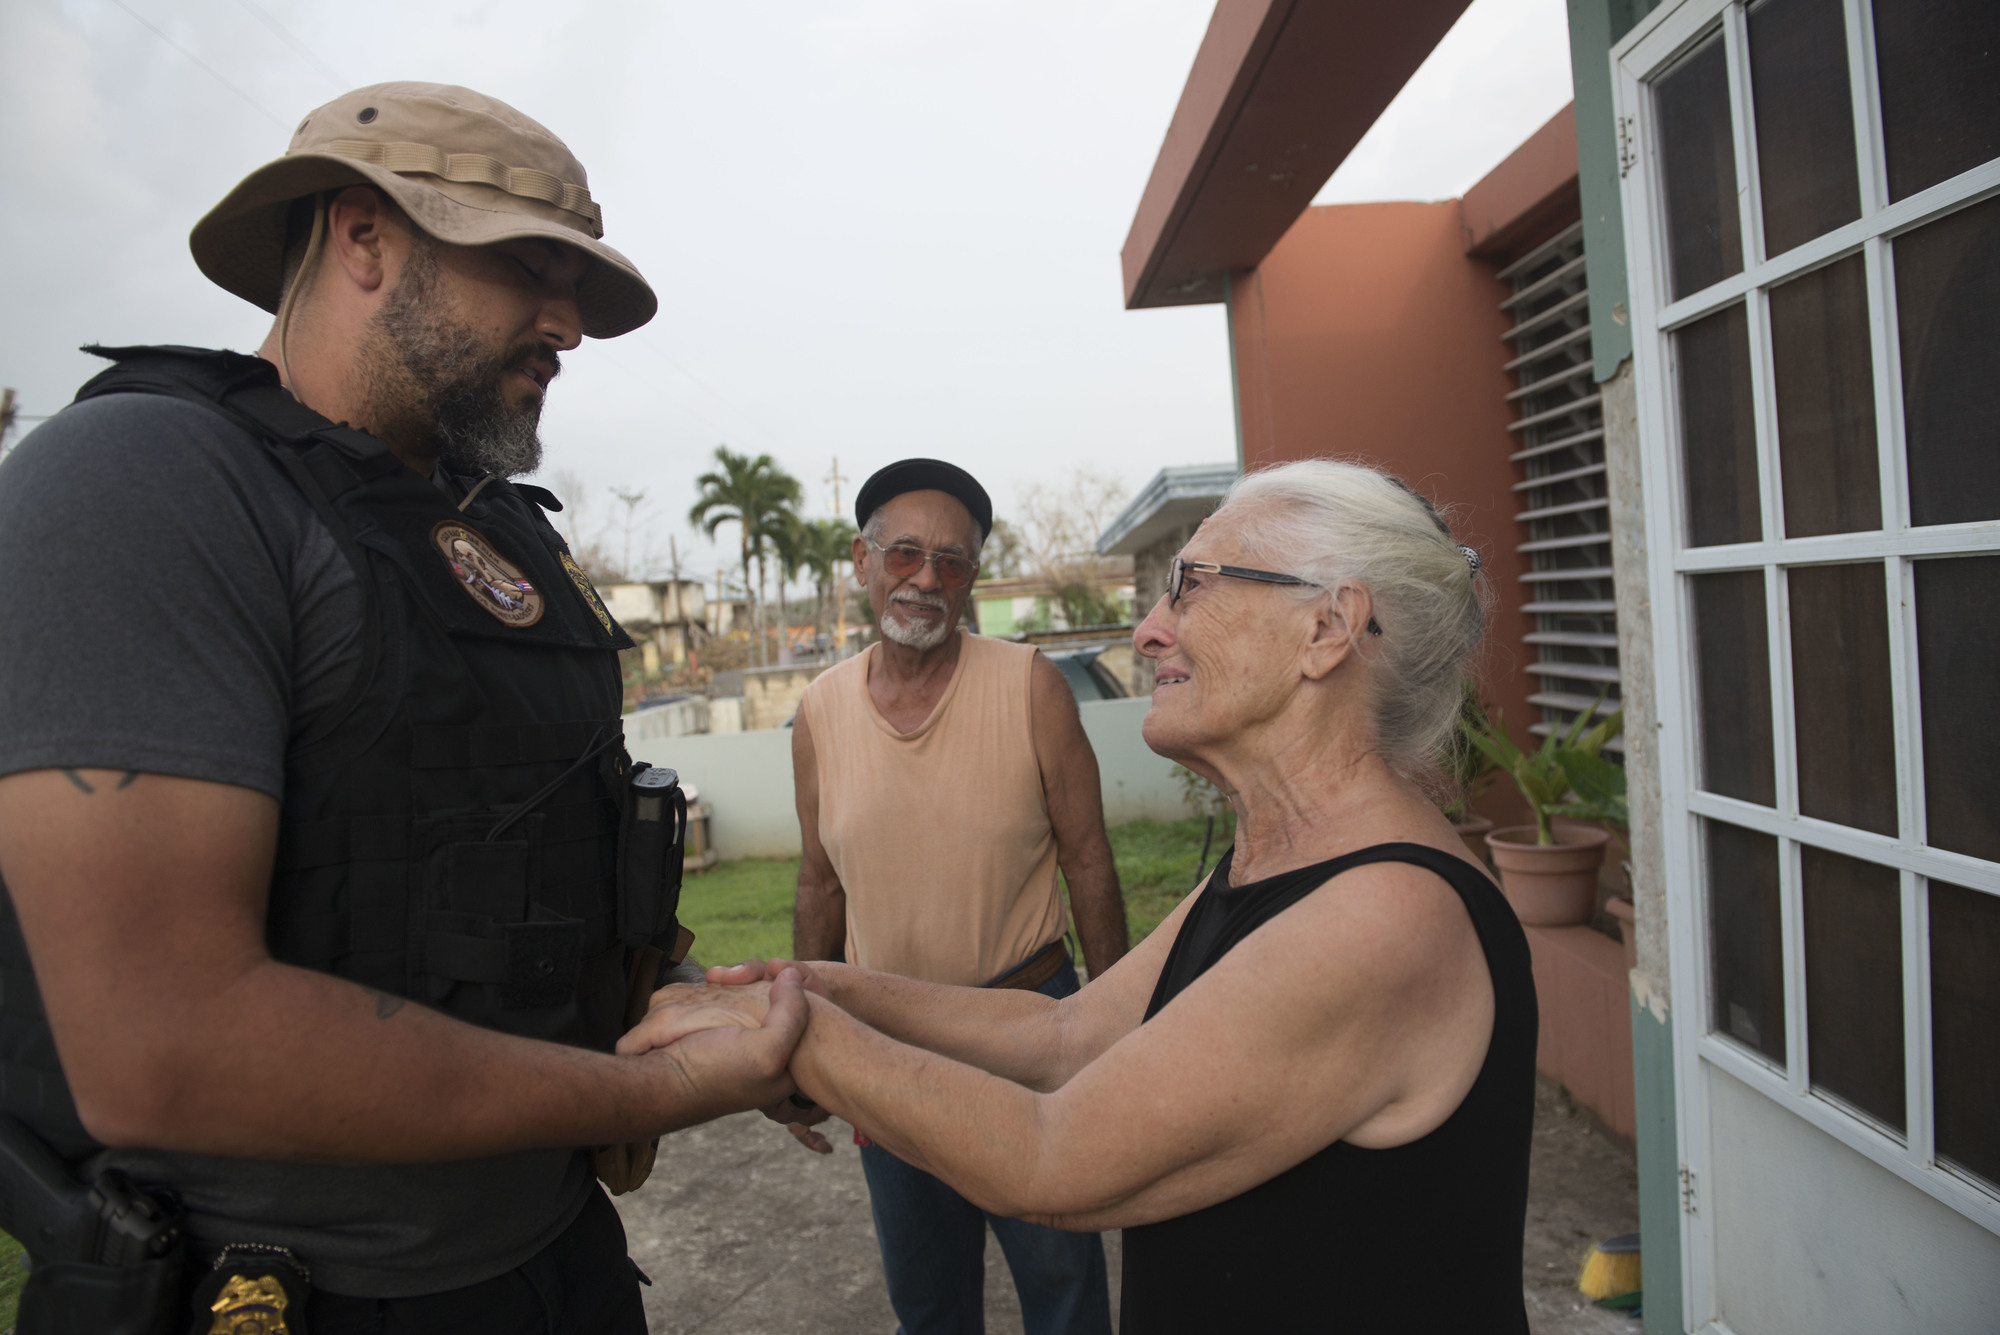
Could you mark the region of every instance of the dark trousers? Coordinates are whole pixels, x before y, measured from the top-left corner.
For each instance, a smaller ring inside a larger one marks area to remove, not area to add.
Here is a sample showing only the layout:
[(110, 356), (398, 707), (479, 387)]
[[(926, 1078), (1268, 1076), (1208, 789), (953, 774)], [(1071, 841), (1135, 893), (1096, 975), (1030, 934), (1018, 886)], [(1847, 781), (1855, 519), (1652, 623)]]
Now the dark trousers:
[(376, 1299), (341, 1296), (314, 1290), (307, 1304), (308, 1325), (314, 1335), (647, 1335), (636, 1270), (628, 1258), (622, 1222), (605, 1193), (594, 1187), (577, 1219), (547, 1247), (510, 1272), (464, 1288), (410, 1298)]
[[(1064, 1231), (986, 1213), (937, 1178), (872, 1145), (860, 1151), (889, 1295), (898, 1320), (898, 1335), (981, 1335), (984, 1330), (984, 1251), (989, 1227), (1000, 1243), (1014, 1279), (1027, 1335), (1111, 1335), (1106, 1261), (1099, 1234)], [(1059, 999), (1080, 989), (1074, 967), (1067, 962), (1037, 991)]]

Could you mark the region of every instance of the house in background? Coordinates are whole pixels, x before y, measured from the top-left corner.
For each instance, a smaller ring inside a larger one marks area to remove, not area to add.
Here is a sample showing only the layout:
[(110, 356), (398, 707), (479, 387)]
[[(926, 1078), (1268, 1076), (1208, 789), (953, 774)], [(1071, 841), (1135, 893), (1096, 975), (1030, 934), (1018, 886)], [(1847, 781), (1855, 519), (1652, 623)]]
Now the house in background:
[[(980, 634), (1005, 639), (1025, 632), (1082, 630), (1071, 625), (1054, 583), (1045, 576), (1031, 574), (980, 580), (973, 590), (970, 608)], [(1131, 562), (1117, 559), (1095, 561), (1094, 585), (1105, 602), (1125, 612), (1118, 620), (1100, 624), (1115, 625), (1130, 623), (1134, 595)]]
[(1524, 745), (1607, 690), (1626, 709), (1637, 968), (1588, 929), (1532, 929), (1543, 1014), (1540, 1061), (1638, 1149), (1648, 1331), (1991, 1331), (2000, 1302), (2000, 819), (1989, 774), (2000, 733), (2000, 409), (2000, 5), (1974, 0), (1568, 0), (1575, 101), (1458, 201), (1309, 207), (1312, 198), (1466, 6), (1462, 1), (1221, 0), (1145, 188), (1122, 256), (1128, 305), (1226, 304), (1241, 464), (1352, 454), (1385, 464), (1444, 506), (1458, 536), (1481, 551), (1497, 597), (1485, 686)]
[(610, 614), (631, 636), (643, 652), (646, 672), (658, 672), (663, 662), (682, 664), (696, 647), (695, 636), (703, 633), (707, 607), (702, 582), (693, 580), (664, 580), (660, 581), (606, 584), (598, 590)]

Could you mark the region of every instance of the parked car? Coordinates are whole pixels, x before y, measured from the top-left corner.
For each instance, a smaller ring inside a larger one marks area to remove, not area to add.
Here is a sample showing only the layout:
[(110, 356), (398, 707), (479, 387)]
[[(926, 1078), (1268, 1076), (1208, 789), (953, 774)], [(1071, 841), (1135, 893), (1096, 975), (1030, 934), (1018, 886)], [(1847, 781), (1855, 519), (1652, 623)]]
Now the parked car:
[(1079, 703), (1101, 700), (1124, 698), (1130, 693), (1117, 676), (1097, 660), (1104, 651), (1104, 645), (1086, 648), (1045, 650), (1045, 654), (1061, 671)]

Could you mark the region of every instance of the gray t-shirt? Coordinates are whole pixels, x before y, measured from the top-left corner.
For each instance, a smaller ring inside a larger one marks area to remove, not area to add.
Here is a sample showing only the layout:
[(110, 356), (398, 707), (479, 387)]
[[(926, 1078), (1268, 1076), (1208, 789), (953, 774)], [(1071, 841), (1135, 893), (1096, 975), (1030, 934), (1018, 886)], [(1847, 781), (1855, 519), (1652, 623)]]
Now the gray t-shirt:
[[(287, 745), (339, 702), (359, 666), (360, 598), (354, 572), (315, 513), (261, 444), (205, 407), (153, 395), (112, 395), (70, 407), (29, 435), (0, 468), (0, 774), (59, 767), (135, 770), (233, 784), (282, 798)], [(443, 1164), (351, 1168), (278, 1163), (120, 1149), (101, 1156), (142, 1183), (174, 1186), (189, 1207), (191, 1229), (204, 1243), (258, 1242), (288, 1246), (311, 1265), (315, 1283), (333, 1292), (383, 1298), (436, 1292), (476, 1282), (517, 1266), (569, 1225), (593, 1184), (582, 1154), (550, 1149)]]

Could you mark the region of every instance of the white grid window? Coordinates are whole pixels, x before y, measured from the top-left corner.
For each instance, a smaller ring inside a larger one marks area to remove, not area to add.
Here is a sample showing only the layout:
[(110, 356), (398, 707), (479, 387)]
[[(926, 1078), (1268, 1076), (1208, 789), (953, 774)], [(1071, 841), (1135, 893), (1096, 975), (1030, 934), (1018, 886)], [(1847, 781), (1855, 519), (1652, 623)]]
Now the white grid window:
[(1675, 990), (1682, 1011), (1683, 1081), (1721, 1068), (1996, 1232), (2000, 1225), (2000, 756), (2000, 7), (1989, 0), (1690, 0), (1662, 7), (1614, 50), (1653, 589)]

